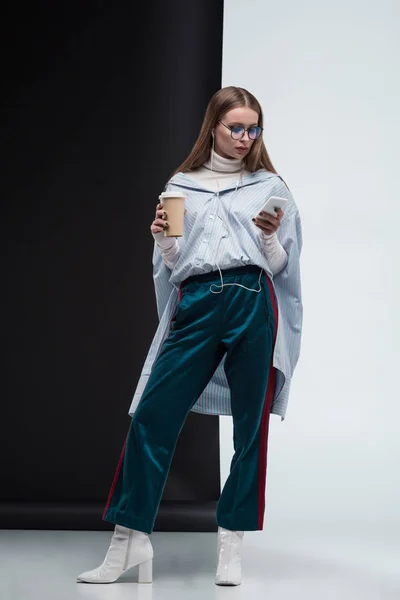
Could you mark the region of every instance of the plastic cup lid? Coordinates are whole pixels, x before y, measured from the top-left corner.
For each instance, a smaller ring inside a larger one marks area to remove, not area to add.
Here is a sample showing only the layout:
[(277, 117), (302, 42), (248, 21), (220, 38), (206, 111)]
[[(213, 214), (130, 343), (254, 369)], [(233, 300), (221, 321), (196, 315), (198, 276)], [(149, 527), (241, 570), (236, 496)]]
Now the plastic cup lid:
[(175, 191), (165, 191), (160, 194), (159, 199), (172, 198), (177, 198), (175, 197), (181, 198), (185, 198), (185, 194), (181, 193), (183, 192)]

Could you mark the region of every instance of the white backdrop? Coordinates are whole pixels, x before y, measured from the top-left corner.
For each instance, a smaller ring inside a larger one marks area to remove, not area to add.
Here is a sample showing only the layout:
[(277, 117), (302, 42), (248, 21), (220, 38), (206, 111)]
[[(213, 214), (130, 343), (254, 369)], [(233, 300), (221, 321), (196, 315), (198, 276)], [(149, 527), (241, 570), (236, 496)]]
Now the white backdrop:
[[(223, 67), (223, 85), (239, 85), (253, 92), (262, 104), (265, 120), (265, 142), (273, 163), (291, 189), (301, 213), (303, 225), (302, 281), (305, 314), (301, 357), (294, 378), (286, 420), (271, 416), (268, 462), (265, 531), (257, 536), (290, 536), (294, 529), (301, 531), (303, 540), (322, 534), (328, 542), (319, 549), (329, 554), (335, 535), (344, 552), (353, 544), (353, 561), (362, 561), (367, 544), (371, 567), (377, 564), (373, 553), (381, 553), (381, 567), (393, 573), (400, 571), (400, 513), (400, 398), (396, 375), (400, 371), (399, 332), (399, 189), (400, 35), (400, 3), (384, 0), (377, 4), (358, 0), (338, 0), (332, 4), (318, 0), (268, 2), (264, 0), (225, 0)], [(221, 417), (221, 480), (226, 480), (233, 451), (231, 418)]]

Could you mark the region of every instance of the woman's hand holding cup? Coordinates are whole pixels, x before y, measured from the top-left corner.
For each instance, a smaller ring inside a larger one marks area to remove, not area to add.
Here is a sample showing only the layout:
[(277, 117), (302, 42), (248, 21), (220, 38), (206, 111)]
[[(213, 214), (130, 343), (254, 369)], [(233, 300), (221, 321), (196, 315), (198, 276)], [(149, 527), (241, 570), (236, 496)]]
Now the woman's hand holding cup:
[(150, 228), (152, 233), (155, 234), (163, 232), (169, 225), (167, 219), (167, 213), (164, 209), (163, 203), (159, 203), (156, 208), (155, 220), (152, 223)]
[[(184, 223), (183, 218), (187, 211), (184, 207), (185, 195), (181, 192), (176, 191), (174, 192), (163, 192), (159, 198), (160, 202), (156, 208), (155, 220), (153, 222), (150, 229), (153, 235), (159, 234), (163, 232), (165, 237), (181, 237), (183, 234)], [(169, 213), (171, 217), (169, 221), (168, 217)]]

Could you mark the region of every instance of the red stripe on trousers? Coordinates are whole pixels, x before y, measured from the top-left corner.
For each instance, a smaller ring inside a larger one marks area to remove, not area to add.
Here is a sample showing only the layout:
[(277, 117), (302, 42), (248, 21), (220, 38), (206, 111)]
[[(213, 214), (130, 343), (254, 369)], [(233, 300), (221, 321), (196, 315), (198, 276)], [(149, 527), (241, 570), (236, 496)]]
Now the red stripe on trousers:
[[(115, 490), (120, 473), (122, 466), (125, 453), (126, 446), (127, 440), (128, 435), (127, 434), (122, 450), (117, 467), (109, 493), (107, 501), (105, 508), (103, 512), (103, 520), (104, 520), (109, 507), (111, 503), (111, 500)], [(182, 301), (182, 289), (180, 286), (179, 295), (179, 300)], [(171, 322), (175, 320), (175, 315), (171, 320)]]
[(274, 314), (275, 326), (269, 376), (265, 401), (263, 411), (260, 433), (259, 466), (258, 487), (258, 529), (262, 531), (264, 522), (265, 500), (267, 457), (268, 437), (270, 413), (275, 388), (276, 370), (273, 366), (273, 357), (276, 339), (278, 320), (278, 307), (272, 283), (267, 275), (267, 281)]
[(122, 466), (125, 453), (126, 445), (128, 436), (127, 435), (122, 449), (122, 451), (120, 457), (110, 490), (105, 508), (103, 514), (103, 520), (104, 520), (109, 507), (111, 502), (112, 497), (114, 493)]

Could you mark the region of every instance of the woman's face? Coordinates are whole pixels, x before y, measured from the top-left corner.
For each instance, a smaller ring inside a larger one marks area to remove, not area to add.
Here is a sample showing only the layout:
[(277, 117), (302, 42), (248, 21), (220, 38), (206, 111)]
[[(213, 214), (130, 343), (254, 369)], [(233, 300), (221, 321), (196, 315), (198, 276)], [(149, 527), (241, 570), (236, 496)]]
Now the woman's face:
[(220, 120), (223, 124), (218, 122), (215, 127), (214, 133), (215, 145), (215, 152), (224, 158), (241, 159), (245, 157), (249, 152), (254, 141), (249, 139), (247, 130), (240, 140), (232, 139), (230, 130), (226, 126), (241, 126), (247, 129), (252, 126), (258, 125), (258, 113), (249, 107), (243, 106), (228, 111)]

